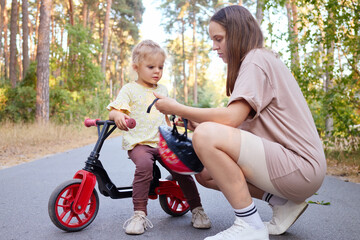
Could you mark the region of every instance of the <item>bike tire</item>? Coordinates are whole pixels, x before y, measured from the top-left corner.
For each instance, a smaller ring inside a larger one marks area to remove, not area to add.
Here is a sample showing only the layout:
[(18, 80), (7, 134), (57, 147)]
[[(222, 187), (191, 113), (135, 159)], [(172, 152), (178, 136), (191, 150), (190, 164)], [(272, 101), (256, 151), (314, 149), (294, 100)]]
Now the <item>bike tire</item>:
[(79, 231), (87, 227), (95, 218), (98, 212), (99, 208), (99, 198), (96, 189), (94, 189), (86, 209), (84, 213), (79, 215), (72, 210), (72, 206), (74, 202), (76, 195), (81, 183), (82, 179), (73, 179), (65, 182), (58, 186), (52, 193), (49, 199), (48, 206), (48, 212), (51, 220), (58, 228), (68, 232), (74, 232)]
[(186, 200), (183, 200), (183, 201), (177, 198), (172, 195), (168, 195), (164, 194), (165, 195), (159, 195), (159, 201), (162, 208), (166, 213), (172, 216), (177, 217), (182, 216), (187, 213), (190, 209), (190, 207)]

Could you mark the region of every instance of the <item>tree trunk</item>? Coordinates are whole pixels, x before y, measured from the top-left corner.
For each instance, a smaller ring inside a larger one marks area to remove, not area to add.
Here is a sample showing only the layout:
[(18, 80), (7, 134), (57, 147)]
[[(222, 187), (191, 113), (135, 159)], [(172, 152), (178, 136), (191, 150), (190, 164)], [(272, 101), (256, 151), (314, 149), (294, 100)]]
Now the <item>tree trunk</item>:
[(291, 3), (292, 14), (293, 28), (292, 30), (294, 39), (293, 38), (294, 50), (293, 56), (294, 60), (294, 63), (297, 68), (299, 68), (300, 64), (299, 54), (299, 50), (298, 29), (298, 13), (297, 7), (295, 3), (295, 0), (292, 0)]
[(294, 73), (298, 71), (300, 64), (300, 62), (298, 50), (298, 25), (297, 20), (298, 22), (297, 15), (297, 8), (294, 1), (289, 1), (285, 3), (285, 4), (287, 12), (288, 22), (288, 29), (289, 39), (290, 45), (289, 45), (291, 56), (291, 71)]
[(2, 34), (4, 27), (4, 15), (6, 4), (6, 0), (0, 0), (0, 5), (1, 9), (0, 14), (0, 55), (1, 57), (2, 49)]
[(37, 51), (38, 43), (38, 38), (39, 32), (38, 34), (39, 28), (39, 23), (40, 9), (40, 5), (41, 1), (37, 1), (37, 11), (35, 25), (35, 48), (33, 53), (32, 60), (35, 60)]
[(109, 26), (110, 12), (111, 10), (112, 0), (107, 0), (107, 5), (105, 18), (104, 27), (104, 33), (102, 54), (101, 65), (101, 70), (104, 74), (105, 79), (104, 77), (103, 85), (105, 86), (106, 70), (106, 62), (107, 54), (108, 42)]
[(124, 84), (124, 68), (125, 68), (123, 60), (123, 55), (122, 57), (123, 53), (122, 54), (123, 50), (121, 50), (120, 57), (120, 88), (122, 88)]
[(8, 46), (8, 16), (7, 11), (5, 11), (4, 18), (4, 52), (5, 67), (4, 68), (4, 77), (7, 78), (8, 78), (9, 61)]
[(84, 0), (83, 3), (83, 13), (82, 11), (83, 19), (83, 27), (85, 28), (87, 27), (88, 13), (88, 5), (86, 1)]
[(73, 4), (72, 0), (69, 0), (69, 13), (70, 23), (73, 27), (74, 23), (73, 10)]
[(184, 83), (184, 103), (187, 104), (188, 102), (188, 89), (187, 85), (186, 68), (186, 64), (185, 47), (185, 20), (182, 19), (182, 54), (183, 62), (182, 60), (183, 70), (182, 68)]
[[(333, 75), (334, 67), (334, 57), (335, 43), (332, 36), (334, 36), (335, 32), (329, 28), (328, 27), (328, 31), (326, 35), (330, 37), (332, 39), (327, 41), (331, 42), (330, 43), (326, 45), (326, 56), (328, 60), (327, 62), (326, 60), (326, 67), (324, 87), (325, 92), (328, 93), (333, 87), (333, 83), (334, 73)], [(328, 137), (332, 136), (333, 130), (333, 118), (331, 114), (326, 115), (325, 124), (326, 136)], [(334, 13), (330, 10), (328, 8), (328, 24), (334, 23), (335, 21), (334, 17)], [(327, 109), (332, 103), (328, 102), (327, 105)]]
[(51, 0), (42, 0), (41, 3), (40, 13), (39, 36), (38, 46), (37, 53), (37, 84), (36, 88), (37, 92), (36, 99), (36, 121), (39, 123), (47, 123), (49, 120), (49, 74), (50, 76), (49, 67), (50, 38), (50, 25), (51, 15), (50, 17), (51, 9)]
[(198, 52), (196, 38), (196, 25), (197, 27), (196, 19), (196, 15), (194, 11), (193, 22), (193, 65), (194, 83), (193, 92), (194, 104), (196, 105), (198, 104), (197, 87), (197, 77), (198, 73), (197, 70), (197, 58)]
[(18, 28), (17, 24), (18, 16), (18, 4), (17, 0), (12, 0), (11, 10), (11, 14), (10, 31), (11, 31), (10, 38), (10, 79), (12, 87), (13, 88), (15, 88), (17, 83), (17, 79), (16, 62), (17, 62), (16, 57), (16, 50), (17, 52), (16, 45), (16, 40)]
[(263, 14), (264, 0), (257, 0), (256, 15), (256, 19), (259, 25), (261, 25), (263, 18)]
[(23, 38), (23, 78), (25, 77), (27, 69), (28, 69), (30, 61), (29, 60), (29, 49), (28, 44), (29, 28), (28, 24), (29, 20), (28, 11), (28, 0), (22, 0), (22, 14), (23, 22), (22, 20)]

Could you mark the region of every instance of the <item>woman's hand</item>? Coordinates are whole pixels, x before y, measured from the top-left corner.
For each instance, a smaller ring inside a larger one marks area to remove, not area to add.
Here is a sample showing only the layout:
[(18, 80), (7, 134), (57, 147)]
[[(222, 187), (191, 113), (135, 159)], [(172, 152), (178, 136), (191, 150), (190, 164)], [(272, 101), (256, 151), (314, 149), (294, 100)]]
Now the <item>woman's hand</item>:
[(118, 128), (121, 130), (126, 131), (130, 130), (129, 129), (126, 122), (127, 119), (130, 119), (130, 117), (126, 114), (118, 110), (113, 109), (113, 110), (110, 111), (109, 116), (109, 120), (113, 120)]
[[(195, 129), (199, 124), (199, 123), (189, 120), (188, 119), (188, 123), (187, 126), (188, 130), (192, 131), (196, 130)], [(180, 126), (184, 127), (183, 119), (181, 118), (176, 118), (175, 120), (175, 124), (178, 126)]]
[(159, 111), (164, 114), (168, 115), (172, 115), (172, 114), (176, 115), (177, 113), (176, 114), (177, 109), (182, 105), (177, 102), (177, 101), (171, 98), (163, 96), (159, 94), (154, 92), (154, 96), (159, 99), (155, 104), (155, 106), (157, 109)]

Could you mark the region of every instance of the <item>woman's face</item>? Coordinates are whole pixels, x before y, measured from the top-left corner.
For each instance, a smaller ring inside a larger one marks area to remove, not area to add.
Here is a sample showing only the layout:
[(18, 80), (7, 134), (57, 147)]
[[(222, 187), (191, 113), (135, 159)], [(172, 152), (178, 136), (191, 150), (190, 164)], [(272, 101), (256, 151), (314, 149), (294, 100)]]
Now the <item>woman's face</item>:
[(209, 31), (210, 37), (213, 42), (213, 50), (217, 51), (218, 54), (221, 59), (226, 63), (227, 63), (227, 58), (226, 39), (226, 32), (224, 28), (219, 24), (217, 22), (211, 21), (209, 25)]

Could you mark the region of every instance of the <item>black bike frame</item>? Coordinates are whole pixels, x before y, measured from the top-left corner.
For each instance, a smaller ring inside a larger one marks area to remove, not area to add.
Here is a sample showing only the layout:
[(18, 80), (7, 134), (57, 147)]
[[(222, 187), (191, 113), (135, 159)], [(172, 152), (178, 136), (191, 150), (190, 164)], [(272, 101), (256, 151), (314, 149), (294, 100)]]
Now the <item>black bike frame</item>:
[[(101, 120), (96, 121), (98, 132), (98, 139), (93, 150), (85, 163), (83, 170), (93, 173), (96, 177), (98, 184), (99, 190), (102, 195), (107, 196), (113, 199), (125, 198), (132, 197), (132, 186), (124, 187), (117, 187), (111, 180), (99, 159), (99, 154), (105, 140), (110, 136), (113, 131), (117, 128), (114, 121), (108, 120), (103, 121)], [(153, 175), (153, 180), (151, 183), (149, 194), (155, 193), (155, 189), (159, 184), (159, 180), (161, 176), (160, 170), (154, 160)], [(103, 126), (102, 128), (99, 126)]]

